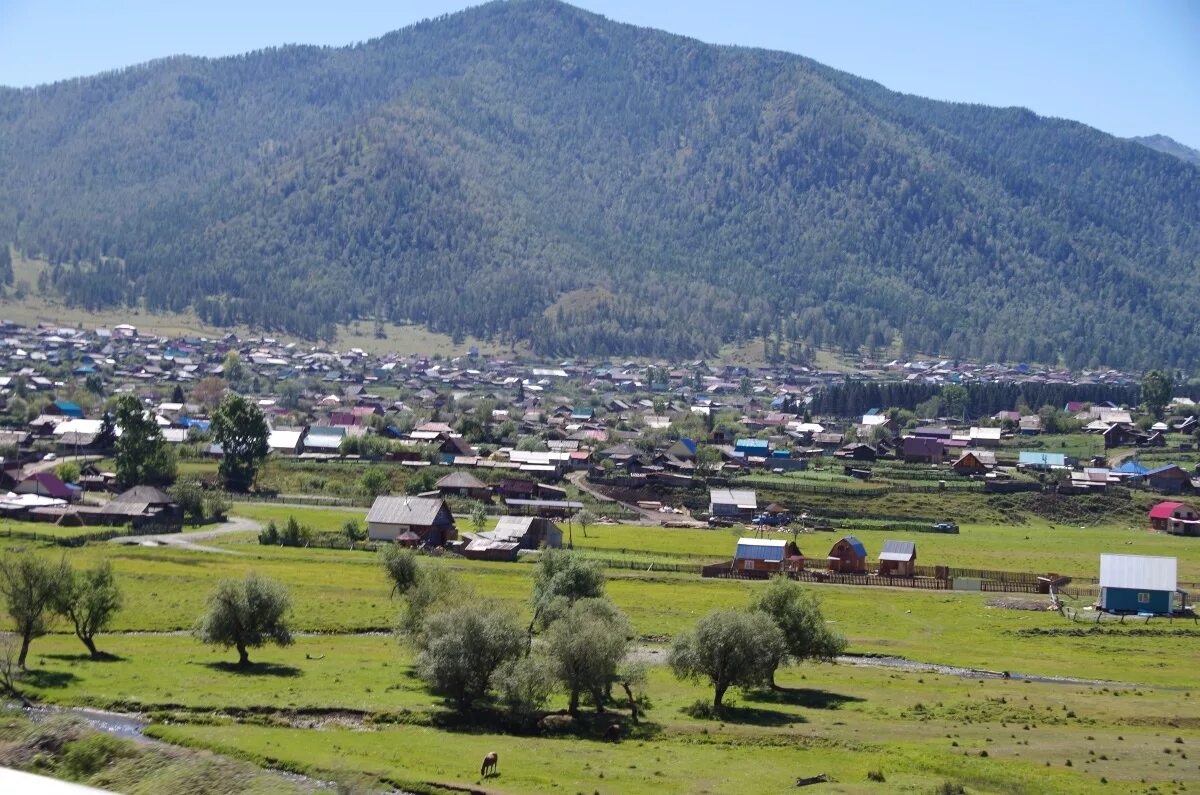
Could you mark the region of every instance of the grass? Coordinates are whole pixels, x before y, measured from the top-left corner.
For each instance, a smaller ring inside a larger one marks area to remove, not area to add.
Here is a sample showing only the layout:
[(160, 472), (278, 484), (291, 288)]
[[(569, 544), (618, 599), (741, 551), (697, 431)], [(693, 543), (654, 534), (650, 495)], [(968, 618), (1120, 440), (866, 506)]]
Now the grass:
[[(413, 675), (411, 653), (388, 632), (399, 612), (371, 552), (263, 547), (247, 533), (212, 541), (235, 555), (94, 543), (64, 553), (79, 566), (110, 559), (126, 595), (126, 606), (99, 645), (116, 659), (93, 663), (64, 627), (32, 644), (30, 694), (53, 703), (140, 709), (170, 720), (150, 730), (164, 740), (342, 780), (364, 775), (416, 792), (447, 785), (511, 792), (692, 792), (779, 791), (798, 777), (826, 773), (836, 781), (824, 789), (844, 793), (894, 791), (927, 792), (949, 779), (974, 792), (1095, 793), (1103, 776), (1114, 793), (1200, 780), (1200, 765), (1181, 756), (1200, 742), (1200, 697), (1192, 665), (1200, 630), (1190, 624), (1073, 625), (1054, 613), (990, 608), (990, 594), (812, 585), (832, 626), (848, 638), (850, 651), (966, 667), (1134, 683), (1105, 687), (964, 679), (943, 675), (848, 665), (791, 667), (780, 674), (784, 692), (733, 692), (733, 707), (723, 722), (691, 718), (685, 708), (710, 696), (704, 684), (676, 681), (662, 664), (649, 666), (650, 726), (618, 745), (578, 737), (506, 735), (484, 714), (462, 729), (448, 723), (444, 706)], [(920, 563), (1093, 575), (1100, 550), (1176, 555), (1183, 579), (1200, 579), (1200, 544), (1113, 523), (1081, 529), (1029, 518), (1024, 525), (965, 524), (960, 535), (917, 535)], [(253, 570), (286, 583), (294, 599), (293, 626), (302, 633), (291, 647), (254, 650), (252, 674), (232, 671), (233, 652), (202, 646), (186, 634), (217, 581)], [(713, 607), (743, 607), (763, 584), (632, 570), (609, 570), (608, 594), (630, 617), (639, 644), (658, 651)], [(574, 528), (575, 545), (593, 555), (668, 559), (673, 552), (727, 559), (741, 530), (669, 529), (621, 524)], [(531, 566), (442, 559), (462, 581), (461, 599), (479, 599), (527, 620)], [(238, 504), (233, 512), (263, 522), (296, 519), (318, 530), (335, 530), (366, 511)], [(501, 754), (500, 777), (481, 783), (476, 775), (482, 754), (495, 750)], [(801, 535), (800, 548), (819, 557), (839, 535)], [(857, 530), (873, 557), (893, 532)], [(50, 557), (65, 554), (51, 545), (32, 545)], [(31, 546), (0, 538), (0, 547)], [(867, 781), (878, 770), (887, 783)]]

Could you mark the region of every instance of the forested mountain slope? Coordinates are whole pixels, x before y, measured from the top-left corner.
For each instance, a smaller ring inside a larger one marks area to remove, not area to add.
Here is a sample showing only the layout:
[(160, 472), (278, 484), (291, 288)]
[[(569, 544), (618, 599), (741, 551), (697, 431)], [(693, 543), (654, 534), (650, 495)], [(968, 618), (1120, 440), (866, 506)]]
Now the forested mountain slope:
[(781, 356), (810, 345), (885, 346), (898, 335), (906, 349), (985, 359), (1028, 359), (1086, 364), (1194, 366), (1200, 358), (1200, 168), (1082, 125), (1020, 110), (942, 103), (904, 95), (794, 55), (712, 45), (614, 22), (550, 0), (518, 0), (479, 7), (347, 48), (286, 47), (215, 60), (182, 57), (29, 90), (0, 90), (0, 238), (53, 261), (51, 285), (84, 307), (139, 303), (161, 310), (195, 306), (204, 319), (327, 337), (334, 321), (377, 315), (459, 335), (527, 339), (542, 353), (712, 354), (721, 343), (769, 335)]
[(1148, 136), (1134, 137), (1130, 139), (1150, 148), (1176, 157), (1193, 165), (1200, 166), (1200, 151), (1182, 144), (1167, 136), (1159, 134)]

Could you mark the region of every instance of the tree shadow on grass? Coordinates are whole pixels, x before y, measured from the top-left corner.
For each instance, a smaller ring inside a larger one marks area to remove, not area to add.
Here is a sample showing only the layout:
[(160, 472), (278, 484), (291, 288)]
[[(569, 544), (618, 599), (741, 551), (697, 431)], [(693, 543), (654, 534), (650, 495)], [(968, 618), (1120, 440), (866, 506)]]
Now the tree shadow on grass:
[(95, 659), (87, 652), (76, 654), (46, 654), (41, 656), (47, 659), (51, 659), (69, 662), (125, 662), (127, 658), (105, 652), (101, 652)]
[(780, 688), (768, 690), (757, 690), (746, 694), (747, 700), (759, 703), (783, 704), (814, 709), (838, 709), (848, 703), (865, 702), (864, 698), (817, 689), (805, 688)]
[(729, 705), (724, 707), (718, 712), (714, 713), (714, 717), (726, 722), (767, 727), (781, 727), (796, 723), (807, 723), (804, 717), (788, 713), (748, 706)]
[(42, 669), (32, 669), (24, 672), (21, 678), (21, 682), (39, 689), (62, 688), (74, 683), (78, 678), (75, 674), (65, 671), (54, 671)]
[(210, 670), (241, 675), (252, 676), (298, 677), (303, 675), (303, 671), (295, 666), (273, 663), (251, 663), (245, 666), (240, 666), (235, 662), (221, 661), (217, 662), (199, 663)]

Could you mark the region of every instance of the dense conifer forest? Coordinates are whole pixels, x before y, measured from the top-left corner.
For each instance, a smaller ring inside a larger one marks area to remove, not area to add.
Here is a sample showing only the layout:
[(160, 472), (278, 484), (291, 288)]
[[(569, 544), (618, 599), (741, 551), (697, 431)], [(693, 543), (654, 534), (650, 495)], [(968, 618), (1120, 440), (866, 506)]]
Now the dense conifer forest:
[(489, 4), (344, 48), (288, 46), (222, 59), (180, 57), (32, 89), (0, 89), (0, 240), (53, 263), (42, 286), (83, 307), (195, 308), (204, 320), (329, 338), (335, 322), (364, 318), (417, 323), (457, 336), (528, 341), (542, 354), (712, 355), (724, 343), (765, 339), (775, 355), (796, 360), (815, 346), (935, 352), (954, 357), (1093, 365), (1194, 367), (1200, 358), (1200, 167), (1070, 121), (1038, 117), (1027, 110), (942, 103), (905, 95), (791, 54), (718, 46), (613, 22), (551, 0)]

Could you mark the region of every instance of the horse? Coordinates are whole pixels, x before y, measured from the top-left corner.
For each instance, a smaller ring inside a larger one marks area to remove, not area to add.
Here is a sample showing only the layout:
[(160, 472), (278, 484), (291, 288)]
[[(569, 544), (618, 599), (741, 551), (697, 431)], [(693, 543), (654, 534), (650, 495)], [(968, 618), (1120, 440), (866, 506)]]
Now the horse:
[(610, 741), (615, 743), (620, 741), (621, 726), (617, 723), (612, 723), (607, 728), (604, 736), (606, 741)]
[(481, 777), (498, 774), (498, 754), (495, 752), (490, 752), (484, 757), (480, 773)]

